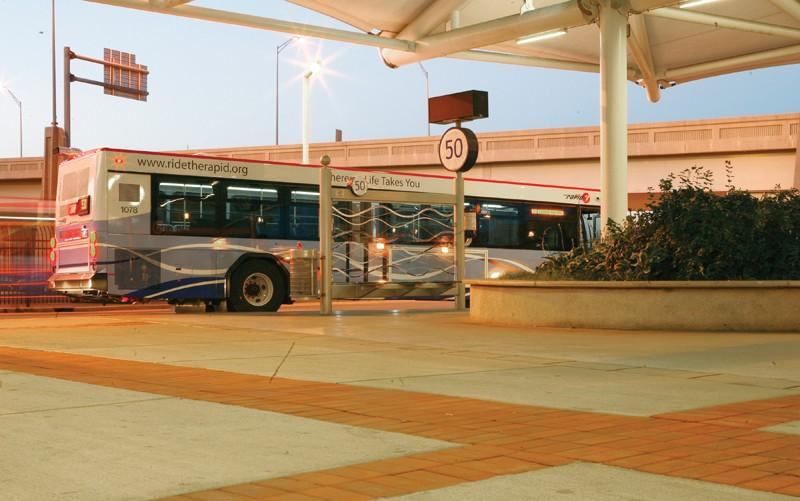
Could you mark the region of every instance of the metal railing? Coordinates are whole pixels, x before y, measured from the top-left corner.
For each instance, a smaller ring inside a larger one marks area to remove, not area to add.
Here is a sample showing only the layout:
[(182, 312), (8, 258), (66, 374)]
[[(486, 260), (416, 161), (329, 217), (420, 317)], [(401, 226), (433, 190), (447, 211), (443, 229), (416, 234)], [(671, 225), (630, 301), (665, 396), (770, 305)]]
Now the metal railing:
[(47, 280), (51, 272), (49, 254), (51, 250), (50, 241), (54, 232), (53, 225), (21, 221), (0, 222), (0, 305), (29, 306), (39, 304), (50, 304), (67, 303), (69, 299), (48, 289)]

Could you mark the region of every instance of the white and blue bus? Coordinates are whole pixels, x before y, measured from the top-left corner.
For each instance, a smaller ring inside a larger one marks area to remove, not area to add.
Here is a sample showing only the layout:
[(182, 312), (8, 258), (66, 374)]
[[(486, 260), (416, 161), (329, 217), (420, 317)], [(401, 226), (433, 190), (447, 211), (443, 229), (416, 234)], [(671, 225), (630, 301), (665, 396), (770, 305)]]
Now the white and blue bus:
[[(290, 252), (300, 246), (309, 249), (318, 248), (319, 178), (318, 166), (104, 148), (93, 150), (61, 164), (58, 179), (55, 232), (50, 257), (53, 273), (49, 280), (51, 288), (72, 296), (107, 301), (149, 301), (225, 303), (231, 311), (273, 311), (292, 301), (290, 273), (286, 263)], [(468, 253), (483, 252), (489, 263), (467, 269), (467, 277), (497, 277), (510, 271), (532, 271), (548, 253), (566, 251), (594, 240), (597, 231), (599, 192), (593, 189), (492, 181), (467, 178), (465, 182), (465, 213), (474, 214), (474, 229), (468, 242)], [(387, 243), (399, 245), (430, 245), (417, 230), (426, 223), (420, 220), (405, 220), (383, 235)], [(393, 173), (407, 177), (443, 178), (421, 174)], [(401, 207), (388, 205), (389, 213), (402, 214)]]

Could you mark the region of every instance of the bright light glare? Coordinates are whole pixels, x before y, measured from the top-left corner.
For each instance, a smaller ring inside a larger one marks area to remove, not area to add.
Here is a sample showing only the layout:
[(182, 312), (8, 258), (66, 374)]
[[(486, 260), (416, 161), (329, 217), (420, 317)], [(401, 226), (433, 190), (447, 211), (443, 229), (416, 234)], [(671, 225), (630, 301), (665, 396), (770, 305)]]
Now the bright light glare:
[(516, 43), (521, 45), (554, 38), (565, 35), (568, 31), (565, 29), (557, 30), (545, 33), (528, 36), (518, 39)]
[(492, 279), (496, 279), (500, 277), (501, 276), (501, 272), (499, 272), (495, 271), (490, 274), (490, 278)]
[(678, 6), (681, 8), (690, 8), (699, 6), (715, 2), (718, 0), (691, 0), (687, 2), (680, 5)]
[(309, 67), (309, 71), (312, 73), (318, 73), (321, 69), (322, 65), (321, 61), (317, 60), (313, 62), (312, 62)]
[(56, 219), (53, 217), (42, 217), (20, 216), (0, 216), (0, 220), (9, 220), (32, 221), (53, 221)]

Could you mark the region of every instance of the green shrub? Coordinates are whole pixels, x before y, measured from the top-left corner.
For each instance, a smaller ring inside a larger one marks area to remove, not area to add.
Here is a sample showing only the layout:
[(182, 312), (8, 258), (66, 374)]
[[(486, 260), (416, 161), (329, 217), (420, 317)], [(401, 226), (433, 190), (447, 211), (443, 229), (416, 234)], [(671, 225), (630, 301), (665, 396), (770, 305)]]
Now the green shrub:
[(728, 191), (723, 196), (711, 192), (712, 178), (710, 171), (695, 167), (660, 182), (660, 196), (648, 203), (648, 209), (635, 217), (629, 216), (622, 226), (610, 223), (606, 237), (591, 248), (578, 248), (568, 253), (551, 256), (528, 279), (539, 280), (800, 280), (800, 193), (796, 189), (778, 191), (760, 198), (730, 185), (730, 169), (728, 173)]

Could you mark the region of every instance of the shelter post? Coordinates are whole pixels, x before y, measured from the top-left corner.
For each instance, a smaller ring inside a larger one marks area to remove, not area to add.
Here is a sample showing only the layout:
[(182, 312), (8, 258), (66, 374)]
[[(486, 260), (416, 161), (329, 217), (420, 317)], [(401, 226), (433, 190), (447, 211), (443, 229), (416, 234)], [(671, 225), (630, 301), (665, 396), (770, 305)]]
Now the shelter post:
[(330, 315), (332, 311), (332, 292), (333, 272), (332, 268), (333, 254), (332, 211), (332, 196), (330, 158), (326, 155), (321, 158), (322, 165), (319, 176), (319, 191), (320, 195), (319, 216), (320, 262), (321, 285), (320, 298), (320, 315)]
[(601, 59), (600, 64), (601, 96), (601, 227), (604, 235), (610, 219), (622, 225), (627, 215), (628, 203), (627, 174), (627, 17), (625, 12), (618, 9), (616, 0), (602, 0), (599, 5), (599, 21), (601, 36)]

